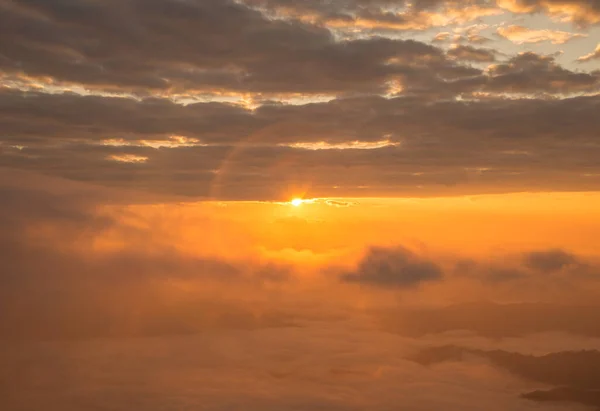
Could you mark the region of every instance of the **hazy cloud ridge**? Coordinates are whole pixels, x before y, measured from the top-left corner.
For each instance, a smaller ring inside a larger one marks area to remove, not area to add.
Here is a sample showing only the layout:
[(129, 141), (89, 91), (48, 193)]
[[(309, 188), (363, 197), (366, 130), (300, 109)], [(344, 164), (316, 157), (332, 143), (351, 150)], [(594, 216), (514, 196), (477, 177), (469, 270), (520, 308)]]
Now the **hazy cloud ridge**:
[(527, 379), (559, 387), (548, 391), (535, 391), (523, 394), (521, 397), (536, 401), (554, 401), (561, 402), (566, 401), (595, 406), (599, 405), (598, 396), (600, 389), (598, 369), (600, 369), (600, 351), (575, 351), (551, 353), (543, 356), (533, 356), (499, 350), (488, 351), (451, 346), (424, 349), (410, 358), (424, 365), (429, 365), (447, 361), (458, 361), (467, 360), (469, 356), (476, 356), (484, 358), (514, 374)]

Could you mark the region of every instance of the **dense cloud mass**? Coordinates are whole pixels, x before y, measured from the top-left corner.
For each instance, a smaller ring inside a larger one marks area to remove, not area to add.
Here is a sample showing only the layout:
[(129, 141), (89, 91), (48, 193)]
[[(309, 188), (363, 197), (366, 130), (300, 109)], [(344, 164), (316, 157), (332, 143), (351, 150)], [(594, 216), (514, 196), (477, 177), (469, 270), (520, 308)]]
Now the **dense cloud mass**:
[[(338, 43), (327, 29), (302, 23), (268, 19), (260, 13), (229, 0), (209, 0), (186, 2), (167, 0), (151, 1), (87, 2), (70, 5), (54, 2), (28, 2), (4, 5), (3, 22), (4, 56), (2, 68), (8, 73), (40, 77), (50, 76), (59, 81), (88, 84), (93, 87), (162, 90), (170, 89), (208, 91), (303, 92), (338, 93), (348, 91), (380, 91), (386, 80), (407, 74), (414, 70), (410, 61), (453, 71), (454, 67), (444, 61), (443, 51), (419, 42), (377, 38)], [(35, 47), (30, 44), (33, 36), (36, 42)]]
[[(577, 24), (592, 23), (598, 6), (591, 2), (435, 1), (403, 2), (390, 1), (296, 2), (275, 0), (111, 1), (4, 1), (0, 2), (0, 109), (0, 165), (112, 186), (136, 186), (156, 194), (235, 199), (275, 199), (282, 188), (309, 179), (314, 195), (329, 196), (333, 187), (344, 187), (344, 195), (421, 195), (519, 191), (594, 190), (598, 184), (596, 131), (600, 73), (592, 67), (584, 71), (566, 63), (559, 55), (535, 50), (515, 51), (491, 40), (484, 49), (476, 45), (494, 34), (491, 25), (476, 19), (513, 13), (546, 13), (550, 19), (565, 15)], [(547, 40), (560, 46), (568, 40), (587, 39), (584, 34), (559, 30), (535, 31), (519, 24), (497, 28), (503, 37), (535, 43)], [(450, 48), (410, 37), (415, 30), (430, 30), (439, 25), (446, 25), (434, 38), (455, 42)], [(580, 55), (579, 62), (593, 61), (593, 54)]]
[[(355, 195), (357, 186), (369, 186), (364, 194), (397, 194), (406, 195), (442, 193), (469, 194), (484, 192), (575, 190), (594, 190), (598, 181), (596, 136), (598, 97), (578, 97), (562, 100), (537, 100), (423, 103), (405, 98), (362, 97), (303, 106), (265, 105), (252, 112), (225, 103), (199, 103), (182, 106), (169, 101), (152, 99), (137, 101), (125, 98), (6, 91), (0, 95), (3, 108), (0, 120), (3, 124), (1, 165), (114, 186), (133, 186), (164, 194), (182, 194), (198, 197), (214, 196), (215, 185), (224, 198), (253, 199), (275, 199), (282, 188), (300, 178), (310, 180), (314, 196), (327, 196), (335, 185), (345, 187), (346, 195)], [(530, 89), (545, 84), (586, 83), (587, 75), (563, 73), (532, 56), (523, 56), (510, 63), (496, 66), (493, 87), (505, 85)], [(533, 71), (542, 66), (552, 77), (567, 75), (563, 80), (545, 80)], [(366, 142), (365, 148), (343, 148), (345, 144), (354, 141)], [(310, 150), (311, 144), (332, 146), (329, 150)], [(257, 173), (247, 173), (250, 166)]]

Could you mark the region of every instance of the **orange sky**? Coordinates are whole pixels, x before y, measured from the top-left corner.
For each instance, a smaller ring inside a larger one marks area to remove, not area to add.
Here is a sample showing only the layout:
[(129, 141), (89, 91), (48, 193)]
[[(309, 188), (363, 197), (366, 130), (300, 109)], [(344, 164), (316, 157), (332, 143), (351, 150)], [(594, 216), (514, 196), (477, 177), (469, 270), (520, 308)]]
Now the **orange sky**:
[[(106, 207), (106, 213), (114, 213), (126, 224), (140, 225), (150, 229), (155, 235), (148, 241), (173, 245), (189, 254), (211, 254), (229, 257), (262, 256), (293, 261), (299, 264), (332, 258), (339, 254), (356, 254), (357, 250), (373, 245), (404, 244), (437, 252), (446, 252), (473, 255), (516, 251), (528, 249), (563, 248), (582, 254), (596, 254), (600, 252), (595, 236), (600, 228), (600, 217), (595, 211), (600, 205), (600, 193), (524, 193), (516, 194), (418, 199), (349, 198), (335, 199), (309, 199), (297, 207), (290, 203), (252, 202), (206, 202), (151, 205), (134, 205), (127, 207), (125, 213), (121, 207)], [(97, 240), (99, 249), (117, 247), (124, 240), (115, 232), (105, 234)]]

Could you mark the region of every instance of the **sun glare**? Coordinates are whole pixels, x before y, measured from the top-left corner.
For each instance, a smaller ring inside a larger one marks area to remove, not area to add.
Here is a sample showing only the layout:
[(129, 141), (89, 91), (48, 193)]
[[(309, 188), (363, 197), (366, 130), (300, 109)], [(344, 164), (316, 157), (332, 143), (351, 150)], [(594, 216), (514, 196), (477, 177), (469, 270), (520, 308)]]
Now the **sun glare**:
[(295, 198), (290, 201), (290, 203), (295, 207), (299, 207), (304, 201), (302, 199), (298, 198)]

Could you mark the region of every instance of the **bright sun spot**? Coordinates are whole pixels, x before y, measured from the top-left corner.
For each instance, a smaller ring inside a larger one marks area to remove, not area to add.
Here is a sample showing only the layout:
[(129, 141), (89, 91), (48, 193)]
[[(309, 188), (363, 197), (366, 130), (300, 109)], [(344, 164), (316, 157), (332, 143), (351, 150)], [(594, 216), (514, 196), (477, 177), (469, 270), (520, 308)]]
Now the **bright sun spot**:
[(303, 200), (299, 198), (293, 198), (290, 203), (295, 207), (299, 207), (303, 202)]

